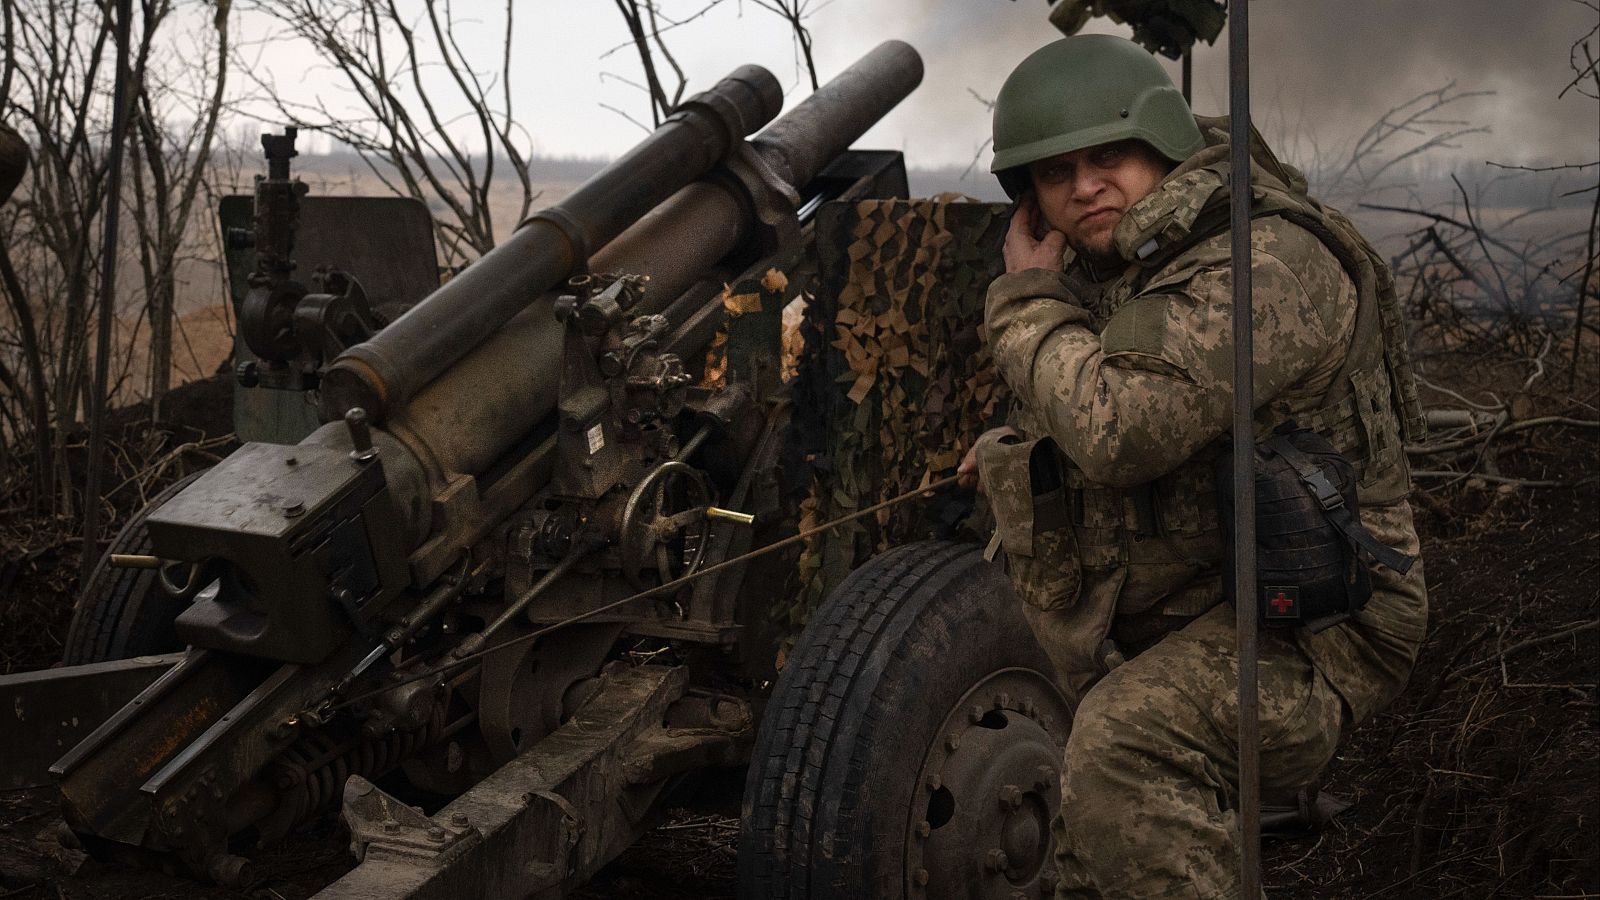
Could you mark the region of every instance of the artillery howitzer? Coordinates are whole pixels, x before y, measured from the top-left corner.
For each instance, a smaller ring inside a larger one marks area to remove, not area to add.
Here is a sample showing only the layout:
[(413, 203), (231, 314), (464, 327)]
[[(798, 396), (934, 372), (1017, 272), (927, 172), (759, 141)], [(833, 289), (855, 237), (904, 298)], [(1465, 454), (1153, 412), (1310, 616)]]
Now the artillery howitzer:
[[(1001, 580), (968, 549), (945, 545), (907, 547), (858, 570), (793, 653), (758, 741), (755, 727), (776, 644), (766, 615), (784, 563), (743, 562), (682, 582), (793, 529), (794, 514), (779, 474), (793, 405), (779, 386), (779, 345), (730, 347), (727, 383), (702, 387), (694, 370), (724, 320), (723, 287), (744, 273), (808, 266), (820, 204), (906, 195), (900, 154), (846, 149), (919, 82), (922, 64), (910, 46), (889, 42), (746, 142), (778, 114), (782, 92), (766, 70), (746, 66), (683, 105), (650, 138), (389, 322), (419, 254), (340, 261), (351, 234), (309, 215), (315, 203), (288, 173), (294, 134), (264, 137), (270, 175), (258, 182), (249, 227), (230, 231), (231, 252), (254, 254), (247, 278), (234, 266), (240, 318), (241, 434), (262, 435), (141, 516), (145, 553), (112, 561), (157, 566), (168, 598), (94, 587), (74, 632), (102, 626), (125, 652), (141, 649), (130, 633), (161, 617), (188, 651), (163, 661), (97, 662), (11, 688), (64, 697), (70, 686), (147, 686), (53, 764), (68, 827), (94, 853), (167, 865), (234, 887), (254, 878), (241, 846), (276, 839), (307, 818), (340, 808), (360, 864), (320, 897), (560, 896), (635, 840), (663, 793), (688, 772), (755, 759), (747, 792), (740, 878), (753, 896), (857, 895), (865, 882), (940, 897), (1047, 885), (1047, 823), (1066, 711), (1010, 602), (994, 603)], [(997, 634), (958, 639), (987, 653), (970, 672), (941, 660), (885, 661), (902, 647), (938, 649), (918, 628), (949, 629), (964, 614)], [(873, 739), (861, 703), (927, 704), (923, 725)], [(314, 387), (323, 422), (303, 427), (302, 397)], [(315, 267), (314, 290), (295, 277)]]

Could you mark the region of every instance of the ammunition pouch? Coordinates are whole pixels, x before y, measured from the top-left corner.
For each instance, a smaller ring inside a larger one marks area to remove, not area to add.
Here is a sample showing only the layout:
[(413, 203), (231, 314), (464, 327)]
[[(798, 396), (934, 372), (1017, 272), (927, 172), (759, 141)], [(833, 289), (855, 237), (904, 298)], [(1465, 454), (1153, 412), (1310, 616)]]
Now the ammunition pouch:
[[(1365, 606), (1372, 593), (1370, 560), (1404, 574), (1416, 560), (1381, 543), (1360, 523), (1356, 475), (1353, 465), (1320, 434), (1290, 425), (1279, 428), (1255, 449), (1256, 526), (1256, 603), (1261, 624), (1267, 627), (1304, 626), (1314, 633), (1346, 620)], [(1218, 456), (1219, 505), (1224, 532), (1231, 545), (1235, 507), (1230, 453)], [(1237, 602), (1231, 582), (1227, 588), (1229, 599)]]
[(1023, 440), (1013, 435), (984, 435), (976, 449), (982, 479), (996, 522), (996, 535), (986, 555), (992, 559), (998, 549), (1004, 548), (1008, 575), (1022, 600), (1039, 609), (1049, 609), (1073, 600), (1082, 582), (1082, 573), (1066, 499), (1065, 485), (1052, 439)]

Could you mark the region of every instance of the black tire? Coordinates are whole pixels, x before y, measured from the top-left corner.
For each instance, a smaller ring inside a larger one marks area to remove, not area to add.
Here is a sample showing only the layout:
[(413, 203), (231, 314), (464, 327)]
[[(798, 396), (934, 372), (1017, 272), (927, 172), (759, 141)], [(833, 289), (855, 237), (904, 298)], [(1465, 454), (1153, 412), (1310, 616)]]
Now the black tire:
[(158, 583), (156, 570), (114, 567), (109, 564), (110, 554), (151, 554), (152, 548), (145, 524), (146, 517), (203, 473), (196, 472), (183, 477), (157, 494), (149, 503), (125, 523), (97, 563), (76, 604), (66, 640), (63, 663), (73, 665), (173, 652), (184, 648), (172, 624), (187, 603), (167, 594)]
[(1059, 805), (1059, 756), (1070, 722), (1070, 709), (1053, 684), (1049, 662), (1034, 640), (1004, 574), (969, 545), (935, 541), (908, 545), (875, 558), (853, 573), (814, 613), (782, 672), (758, 734), (746, 783), (738, 857), (740, 896), (746, 900), (823, 900), (827, 898), (930, 898), (1039, 896), (1054, 884), (1047, 825)]

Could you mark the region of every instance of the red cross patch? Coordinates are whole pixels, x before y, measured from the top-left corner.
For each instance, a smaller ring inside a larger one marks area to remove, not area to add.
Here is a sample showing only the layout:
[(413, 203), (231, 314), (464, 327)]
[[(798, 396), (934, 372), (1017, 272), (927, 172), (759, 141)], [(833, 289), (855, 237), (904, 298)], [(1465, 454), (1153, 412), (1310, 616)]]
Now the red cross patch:
[(1298, 605), (1298, 587), (1290, 586), (1263, 586), (1263, 593), (1265, 600), (1265, 619), (1295, 619), (1299, 618)]

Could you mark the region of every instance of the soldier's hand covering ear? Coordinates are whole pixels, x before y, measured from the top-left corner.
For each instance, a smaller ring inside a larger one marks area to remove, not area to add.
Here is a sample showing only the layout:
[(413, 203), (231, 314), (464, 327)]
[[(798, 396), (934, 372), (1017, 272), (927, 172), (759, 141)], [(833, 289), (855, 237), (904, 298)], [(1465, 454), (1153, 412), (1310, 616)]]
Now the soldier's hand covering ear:
[(1060, 232), (1049, 228), (1039, 210), (1034, 192), (1029, 190), (1018, 197), (1003, 247), (1003, 253), (1007, 274), (1037, 268), (1060, 271), (1067, 237)]

